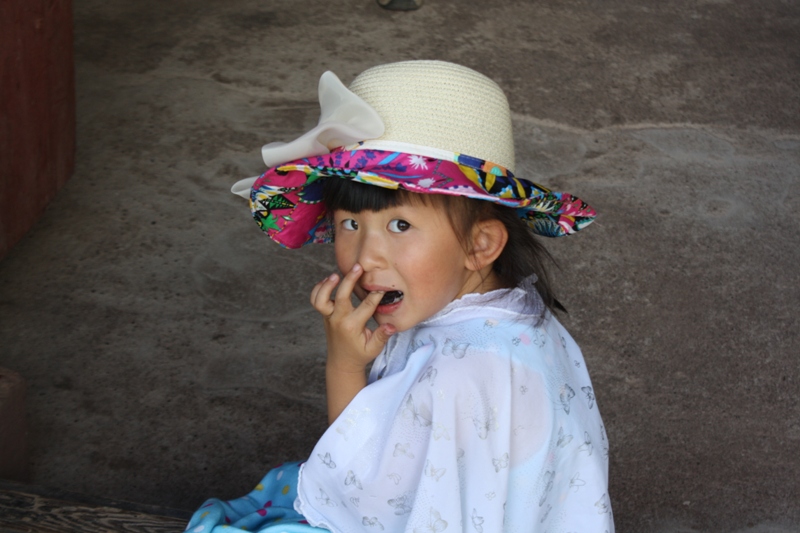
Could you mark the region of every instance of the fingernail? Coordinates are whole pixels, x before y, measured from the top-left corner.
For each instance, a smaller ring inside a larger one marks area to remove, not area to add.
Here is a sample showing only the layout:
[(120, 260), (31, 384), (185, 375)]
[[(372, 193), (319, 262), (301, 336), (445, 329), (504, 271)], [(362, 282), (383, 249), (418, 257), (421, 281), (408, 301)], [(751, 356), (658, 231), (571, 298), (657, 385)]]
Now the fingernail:
[(328, 278), (328, 280), (332, 281), (336, 281), (338, 278), (337, 274), (333, 273), (335, 274), (331, 274)]
[(356, 263), (353, 267), (352, 270), (353, 272), (357, 272), (361, 270), (361, 268), (360, 264)]

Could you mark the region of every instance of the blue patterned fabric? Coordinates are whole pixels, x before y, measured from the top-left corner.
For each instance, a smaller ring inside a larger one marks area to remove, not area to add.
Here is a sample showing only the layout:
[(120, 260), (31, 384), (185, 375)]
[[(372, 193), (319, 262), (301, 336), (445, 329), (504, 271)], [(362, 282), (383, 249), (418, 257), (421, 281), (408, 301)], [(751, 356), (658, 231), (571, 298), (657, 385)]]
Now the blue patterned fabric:
[(228, 501), (209, 499), (193, 515), (186, 529), (189, 533), (236, 533), (240, 532), (287, 533), (313, 533), (327, 530), (308, 525), (304, 517), (295, 511), (293, 506), (297, 493), (297, 484), (300, 462), (293, 462), (284, 464), (271, 470), (251, 492), (243, 497)]

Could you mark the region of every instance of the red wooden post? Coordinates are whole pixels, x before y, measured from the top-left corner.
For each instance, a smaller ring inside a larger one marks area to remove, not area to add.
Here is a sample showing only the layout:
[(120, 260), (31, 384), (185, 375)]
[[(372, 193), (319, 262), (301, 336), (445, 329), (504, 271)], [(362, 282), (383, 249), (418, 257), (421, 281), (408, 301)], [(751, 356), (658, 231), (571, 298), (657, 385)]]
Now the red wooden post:
[(72, 174), (75, 155), (75, 105), (72, 8), (72, 0), (1, 0), (0, 5), (0, 259), (30, 229), (51, 199)]

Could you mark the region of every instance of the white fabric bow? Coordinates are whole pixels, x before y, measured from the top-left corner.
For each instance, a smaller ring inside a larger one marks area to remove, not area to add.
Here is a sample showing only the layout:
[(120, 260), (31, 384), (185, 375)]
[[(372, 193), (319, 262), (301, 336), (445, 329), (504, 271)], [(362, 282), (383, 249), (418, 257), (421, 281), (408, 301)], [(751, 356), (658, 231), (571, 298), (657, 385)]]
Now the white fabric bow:
[[(318, 91), (321, 113), (317, 126), (290, 143), (276, 142), (262, 146), (262, 157), (268, 168), (289, 161), (326, 154), (336, 147), (351, 145), (364, 140), (377, 138), (383, 135), (385, 129), (383, 121), (376, 111), (367, 103), (348, 89), (332, 71), (326, 71), (320, 78)], [(240, 180), (233, 185), (231, 192), (249, 200), (251, 188), (258, 176)]]

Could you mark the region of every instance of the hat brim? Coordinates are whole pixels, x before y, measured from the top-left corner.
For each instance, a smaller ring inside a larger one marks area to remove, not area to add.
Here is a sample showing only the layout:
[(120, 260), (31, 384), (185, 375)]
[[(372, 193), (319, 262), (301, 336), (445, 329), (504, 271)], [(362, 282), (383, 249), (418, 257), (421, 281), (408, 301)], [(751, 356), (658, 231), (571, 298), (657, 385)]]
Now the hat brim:
[(407, 153), (365, 149), (341, 150), (327, 154), (299, 159), (272, 167), (256, 180), (250, 192), (251, 211), (257, 223), (274, 241), (288, 248), (297, 248), (310, 243), (331, 243), (334, 238), (331, 220), (322, 201), (322, 189), (325, 179), (338, 178), (393, 189), (403, 188), (407, 191), (424, 194), (446, 194), (494, 202), (517, 210), (520, 217), (536, 234), (549, 237), (565, 236), (580, 230), (594, 220), (596, 213), (590, 206), (571, 194), (552, 191), (533, 182), (517, 178), (505, 168), (487, 161), (459, 154), (453, 154), (453, 161)]

